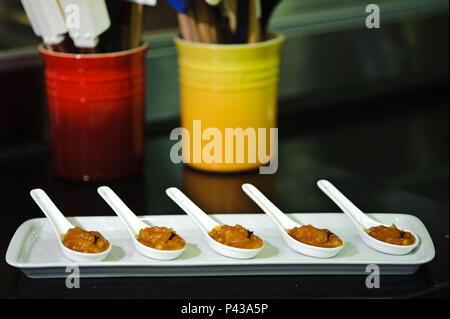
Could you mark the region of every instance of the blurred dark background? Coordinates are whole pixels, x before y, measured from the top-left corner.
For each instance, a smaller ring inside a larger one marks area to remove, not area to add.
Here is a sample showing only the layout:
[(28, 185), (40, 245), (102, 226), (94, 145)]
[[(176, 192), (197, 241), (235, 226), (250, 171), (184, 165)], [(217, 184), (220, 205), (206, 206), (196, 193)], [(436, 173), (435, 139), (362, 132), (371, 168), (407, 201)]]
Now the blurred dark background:
[[(280, 89), (280, 101), (291, 101), (300, 98), (307, 99), (308, 103), (295, 104), (292, 109), (280, 102), (280, 112), (299, 112), (315, 110), (333, 101), (386, 95), (395, 90), (411, 89), (448, 83), (448, 0), (385, 0), (377, 2), (381, 11), (381, 29), (367, 29), (364, 24), (366, 15), (365, 9), (368, 3), (358, 0), (284, 0), (275, 11), (270, 27), (285, 34), (287, 39), (283, 49)], [(48, 139), (48, 133), (41, 60), (36, 49), (41, 40), (33, 34), (19, 0), (1, 0), (0, 5), (0, 94), (1, 98), (0, 137), (0, 150), (14, 145)], [(147, 121), (150, 127), (156, 127), (161, 123), (175, 119), (178, 115), (178, 89), (176, 65), (176, 54), (172, 41), (177, 29), (177, 20), (174, 12), (165, 1), (159, 1), (158, 7), (145, 7), (144, 39), (150, 46), (148, 57)]]
[[(172, 41), (177, 32), (177, 18), (165, 1), (161, 0), (156, 8), (146, 7), (144, 40), (150, 45), (147, 58), (147, 122), (146, 161), (143, 173), (134, 178), (109, 183), (138, 214), (168, 214), (181, 212), (163, 193), (168, 186), (179, 186), (208, 213), (234, 213), (259, 211), (248, 198), (243, 196), (239, 186), (244, 182), (251, 182), (258, 186), (285, 212), (329, 212), (338, 210), (314, 185), (318, 178), (329, 178), (367, 212), (411, 213), (424, 221), (436, 247), (436, 258), (412, 276), (392, 276), (383, 280), (383, 288), (375, 291), (367, 290), (360, 276), (287, 276), (236, 278), (215, 278), (222, 289), (215, 289), (208, 278), (184, 278), (94, 279), (83, 281), (83, 289), (69, 292), (59, 280), (31, 280), (4, 262), (0, 264), (0, 297), (139, 297), (208, 297), (261, 297), (278, 298), (311, 297), (448, 297), (448, 241), (449, 237), (448, 170), (449, 135), (448, 92), (448, 0), (382, 0), (376, 2), (381, 10), (381, 29), (366, 29), (365, 24), (367, 2), (358, 0), (284, 0), (276, 10), (270, 26), (286, 36), (282, 56), (279, 95), (280, 160), (278, 174), (267, 176), (254, 173), (221, 175), (198, 172), (170, 162), (167, 156), (173, 143), (169, 139), (170, 130), (179, 125), (179, 109), (176, 52)], [(98, 185), (72, 183), (56, 178), (51, 170), (49, 136), (41, 60), (36, 49), (41, 40), (34, 36), (19, 0), (0, 0), (0, 192), (5, 211), (1, 227), (0, 250), (5, 253), (12, 235), (19, 225), (29, 218), (42, 217), (42, 213), (28, 197), (29, 190), (37, 186), (45, 189), (67, 216), (90, 215), (112, 215), (111, 211), (95, 192)]]

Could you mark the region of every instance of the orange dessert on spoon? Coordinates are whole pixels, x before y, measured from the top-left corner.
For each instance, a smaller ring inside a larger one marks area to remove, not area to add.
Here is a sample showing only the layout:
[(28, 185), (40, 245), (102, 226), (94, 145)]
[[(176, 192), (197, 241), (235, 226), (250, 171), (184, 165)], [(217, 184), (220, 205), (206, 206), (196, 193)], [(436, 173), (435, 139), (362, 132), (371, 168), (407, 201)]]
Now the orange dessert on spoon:
[(304, 225), (304, 226), (292, 228), (287, 231), (290, 236), (296, 240), (305, 244), (319, 247), (328, 248), (335, 248), (343, 245), (343, 242), (338, 236), (327, 229), (319, 229), (311, 225)]
[(76, 227), (69, 229), (67, 233), (62, 236), (62, 244), (66, 247), (72, 250), (83, 253), (100, 253), (105, 251), (109, 248), (110, 244), (102, 235), (102, 234), (96, 231), (84, 231), (81, 227), (77, 226)]
[(216, 227), (209, 232), (210, 237), (222, 244), (233, 247), (237, 248), (250, 249), (257, 249), (263, 247), (263, 241), (251, 231), (245, 228), (240, 225), (231, 226), (227, 225), (222, 225)]
[(174, 230), (170, 228), (154, 226), (155, 227), (148, 227), (140, 230), (137, 239), (139, 242), (149, 247), (159, 250), (178, 250), (184, 248), (186, 244), (185, 240), (177, 234)]
[(415, 243), (415, 237), (409, 232), (398, 229), (395, 224), (391, 224), (393, 225), (388, 227), (383, 225), (378, 226), (369, 228), (365, 230), (370, 236), (381, 241), (391, 244), (396, 245), (400, 245), (404, 246), (411, 245)]

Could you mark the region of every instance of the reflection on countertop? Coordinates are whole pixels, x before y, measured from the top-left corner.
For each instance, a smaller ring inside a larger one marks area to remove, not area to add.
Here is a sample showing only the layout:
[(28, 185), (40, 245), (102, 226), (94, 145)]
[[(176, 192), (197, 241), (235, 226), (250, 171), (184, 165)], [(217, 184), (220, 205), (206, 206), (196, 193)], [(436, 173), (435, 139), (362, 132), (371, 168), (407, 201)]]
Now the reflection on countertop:
[[(210, 213), (261, 212), (240, 189), (242, 182), (250, 182), (259, 188), (284, 212), (337, 212), (338, 208), (314, 185), (318, 179), (325, 178), (333, 182), (364, 211), (374, 213), (405, 213), (417, 216), (426, 226), (433, 240), (436, 251), (435, 260), (421, 267), (413, 276), (386, 276), (380, 289), (368, 290), (360, 276), (284, 276), (213, 277), (220, 289), (210, 290), (211, 278), (126, 278), (84, 279), (81, 289), (67, 290), (60, 280), (35, 280), (27, 278), (16, 269), (3, 262), (0, 266), (0, 296), (7, 297), (76, 297), (155, 298), (159, 297), (194, 298), (237, 298), (241, 297), (266, 298), (391, 297), (438, 296), (448, 297), (448, 227), (449, 223), (448, 188), (448, 146), (449, 140), (448, 93), (446, 86), (397, 92), (344, 102), (329, 108), (325, 104), (318, 112), (280, 113), (279, 171), (274, 175), (262, 176), (254, 172), (218, 175), (196, 171), (170, 161), (169, 152), (174, 143), (169, 139), (170, 131), (179, 124), (175, 121), (158, 130), (152, 128), (146, 141), (146, 161), (143, 173), (133, 178), (107, 183), (137, 215), (184, 214), (165, 194), (165, 189), (172, 186), (180, 188), (204, 210)], [(95, 190), (100, 184), (71, 183), (54, 177), (51, 169), (49, 145), (44, 143), (16, 147), (0, 153), (0, 193), (6, 194), (0, 228), (0, 245), (4, 254), (14, 232), (20, 224), (31, 218), (43, 216), (28, 194), (31, 188), (42, 187), (67, 216), (92, 216), (115, 215)], [(305, 100), (296, 100), (292, 104), (302, 104)], [(249, 291), (249, 287), (267, 287)]]
[(276, 175), (272, 174), (261, 174), (257, 171), (243, 173), (217, 174), (199, 171), (185, 166), (183, 169), (183, 188), (187, 196), (208, 214), (229, 213), (250, 213), (261, 212), (257, 205), (242, 192), (241, 185), (245, 183), (250, 183), (256, 186), (268, 197), (273, 198), (275, 194), (275, 183)]

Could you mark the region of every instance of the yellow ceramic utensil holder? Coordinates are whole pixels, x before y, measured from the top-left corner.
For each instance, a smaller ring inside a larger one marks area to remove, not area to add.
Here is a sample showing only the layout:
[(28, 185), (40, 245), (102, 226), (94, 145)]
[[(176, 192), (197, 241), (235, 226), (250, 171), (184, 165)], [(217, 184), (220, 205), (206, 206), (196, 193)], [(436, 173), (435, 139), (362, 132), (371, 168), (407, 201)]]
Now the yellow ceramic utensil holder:
[[(244, 161), (239, 163), (236, 154), (236, 140), (231, 147), (225, 143), (226, 128), (233, 129), (240, 128), (244, 130), (251, 128), (258, 134), (258, 129), (266, 129), (266, 155), (270, 154), (270, 128), (276, 128), (277, 116), (277, 101), (279, 74), (280, 51), (284, 38), (281, 34), (273, 34), (269, 40), (257, 43), (232, 45), (224, 44), (208, 44), (185, 41), (179, 38), (175, 39), (178, 55), (181, 113), (181, 124), (189, 133), (189, 139), (183, 138), (183, 149), (188, 146), (189, 152), (183, 151), (184, 162), (196, 169), (219, 172), (229, 172), (255, 169), (269, 163), (259, 161), (258, 150), (256, 150), (256, 162), (249, 158), (248, 145), (248, 139), (245, 140), (244, 155)], [(198, 143), (194, 145), (199, 136), (194, 134), (194, 121), (201, 124), (202, 135), (207, 128), (216, 128), (222, 135), (221, 152), (222, 161), (205, 160), (203, 156), (199, 158), (199, 150), (203, 151), (205, 147), (212, 140), (202, 140), (200, 149)], [(234, 158), (232, 164), (226, 157), (226, 151), (232, 151)]]

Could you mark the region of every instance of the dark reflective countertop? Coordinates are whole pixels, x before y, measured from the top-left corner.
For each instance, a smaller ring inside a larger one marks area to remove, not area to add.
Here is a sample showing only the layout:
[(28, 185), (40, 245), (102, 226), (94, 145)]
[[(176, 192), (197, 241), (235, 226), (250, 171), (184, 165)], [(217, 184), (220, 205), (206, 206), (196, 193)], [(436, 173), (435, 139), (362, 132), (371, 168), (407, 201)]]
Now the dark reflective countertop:
[(113, 215), (112, 211), (96, 193), (97, 184), (85, 184), (68, 182), (55, 177), (51, 172), (50, 149), (47, 143), (19, 146), (0, 151), (0, 196), (2, 204), (2, 221), (0, 225), (0, 250), (3, 258), (0, 264), (0, 297), (21, 298), (101, 297), (107, 298), (233, 298), (370, 297), (448, 297), (449, 264), (448, 145), (448, 94), (446, 88), (435, 87), (410, 91), (393, 92), (388, 95), (378, 95), (358, 100), (323, 103), (309, 112), (296, 113), (291, 111), (300, 103), (310, 103), (302, 99), (283, 102), (279, 122), (280, 143), (279, 170), (275, 175), (259, 175), (253, 171), (243, 174), (208, 174), (173, 164), (169, 158), (169, 151), (174, 142), (169, 140), (169, 132), (177, 123), (168, 123), (148, 128), (145, 168), (140, 176), (108, 184), (120, 194), (134, 211), (140, 214), (182, 214), (181, 210), (165, 195), (165, 189), (170, 186), (180, 187), (208, 213), (260, 212), (258, 208), (241, 192), (240, 185), (248, 181), (261, 188), (285, 212), (338, 212), (337, 207), (314, 185), (318, 179), (325, 178), (332, 181), (366, 212), (407, 213), (420, 217), (430, 233), (437, 251), (434, 260), (420, 268), (413, 276), (381, 276), (380, 289), (366, 289), (364, 276), (266, 276), (230, 277), (114, 278), (82, 279), (80, 289), (66, 289), (65, 279), (29, 279), (18, 270), (6, 264), (4, 257), (11, 237), (19, 225), (28, 219), (44, 216), (29, 196), (29, 190), (36, 187), (44, 188), (67, 216)]

